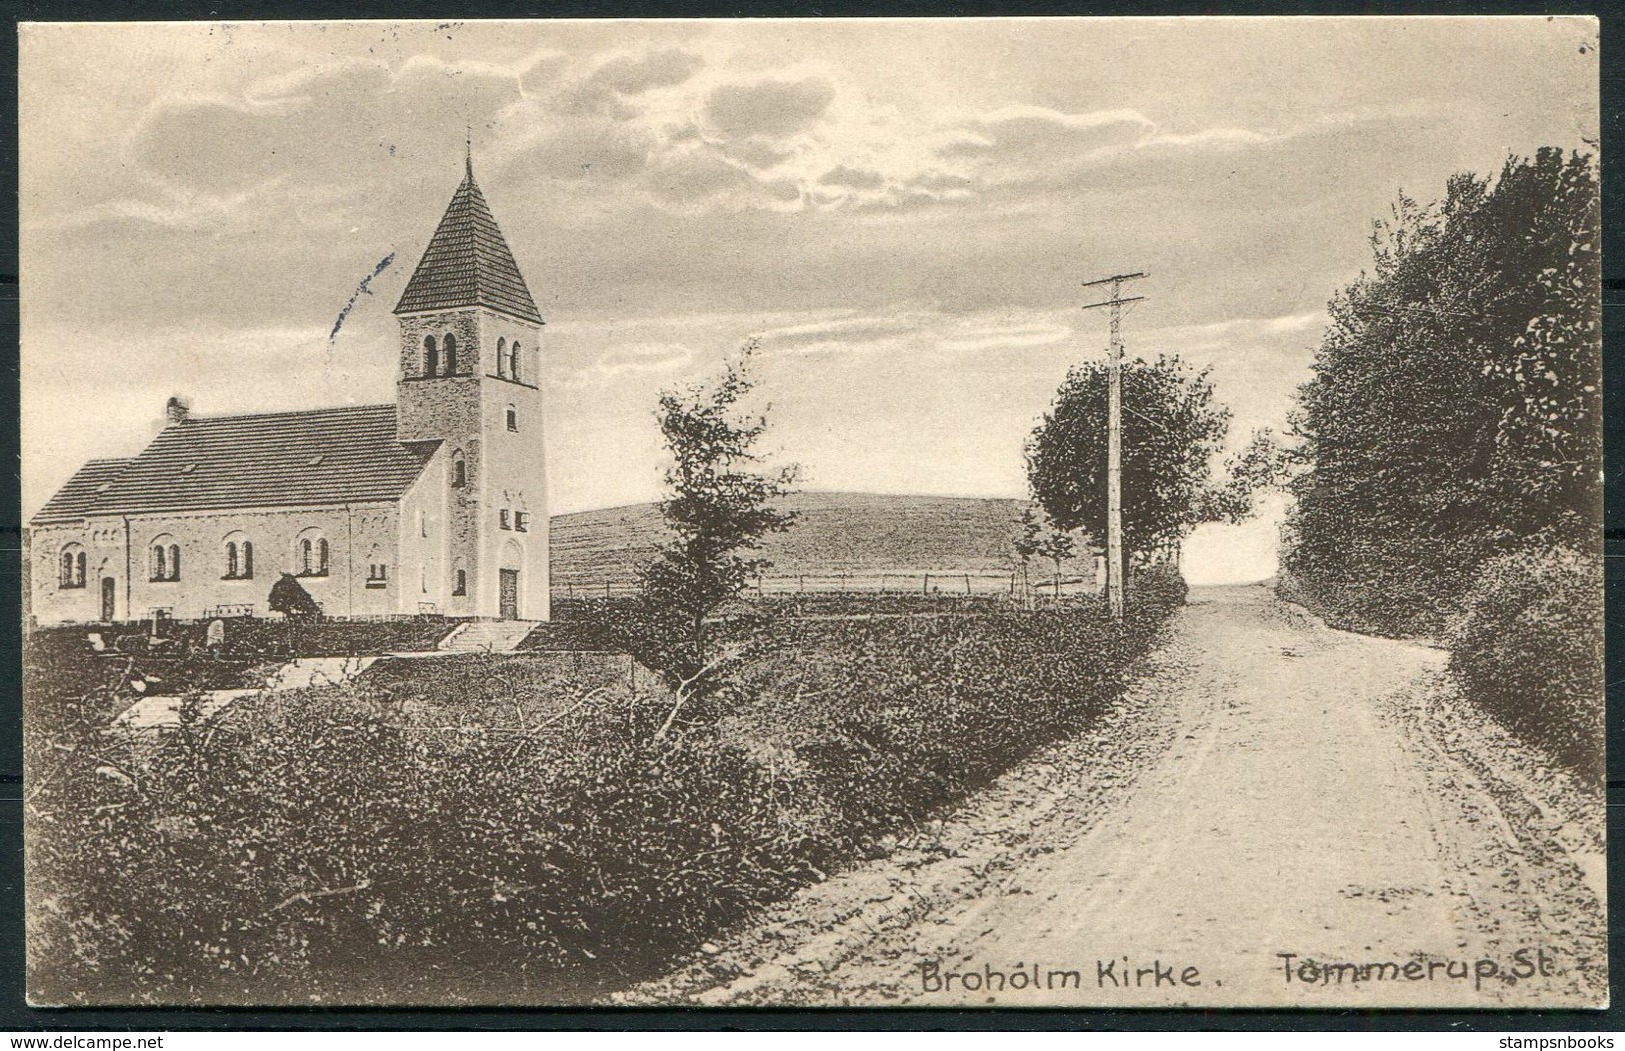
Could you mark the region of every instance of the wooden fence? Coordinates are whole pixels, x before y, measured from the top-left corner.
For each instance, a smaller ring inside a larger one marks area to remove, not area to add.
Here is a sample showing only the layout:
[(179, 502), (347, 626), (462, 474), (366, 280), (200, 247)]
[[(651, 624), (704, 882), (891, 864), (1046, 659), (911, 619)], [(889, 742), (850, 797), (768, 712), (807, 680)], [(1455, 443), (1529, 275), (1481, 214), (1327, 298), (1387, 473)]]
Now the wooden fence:
[[(1030, 572), (1024, 585), (1020, 572), (942, 569), (874, 572), (870, 571), (765, 575), (757, 578), (747, 587), (746, 596), (767, 597), (798, 595), (886, 595), (1019, 597), (1027, 593), (1050, 596), (1087, 594), (1100, 590), (1095, 575), (1066, 575), (1059, 577)], [(637, 593), (637, 583), (626, 580), (555, 580), (551, 583), (553, 600), (601, 599), (631, 597)]]

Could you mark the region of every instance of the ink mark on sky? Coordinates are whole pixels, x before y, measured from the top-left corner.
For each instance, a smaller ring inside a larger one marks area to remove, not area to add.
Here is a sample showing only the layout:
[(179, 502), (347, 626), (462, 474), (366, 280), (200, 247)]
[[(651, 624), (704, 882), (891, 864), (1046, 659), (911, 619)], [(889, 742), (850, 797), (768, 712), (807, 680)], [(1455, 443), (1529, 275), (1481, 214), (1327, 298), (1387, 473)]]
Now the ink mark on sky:
[(396, 255), (392, 252), (379, 262), (372, 273), (363, 278), (350, 298), (338, 315), (329, 337), (329, 354), (331, 354), (336, 344), (336, 339), (346, 318), (362, 294), (370, 294), (369, 282), (390, 266)]

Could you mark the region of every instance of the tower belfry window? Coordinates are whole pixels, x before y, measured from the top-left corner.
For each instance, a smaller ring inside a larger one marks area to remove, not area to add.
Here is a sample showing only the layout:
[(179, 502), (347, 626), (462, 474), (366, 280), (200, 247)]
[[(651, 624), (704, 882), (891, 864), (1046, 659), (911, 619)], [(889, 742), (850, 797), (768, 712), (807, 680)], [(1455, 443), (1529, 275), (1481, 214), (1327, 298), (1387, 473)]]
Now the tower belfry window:
[(511, 363), (508, 372), (511, 379), (515, 381), (521, 381), (521, 346), (518, 341), (515, 341), (512, 347), (511, 354)]
[(500, 378), (505, 378), (508, 374), (507, 351), (507, 340), (503, 337), (499, 337), (496, 344), (497, 373)]
[(431, 335), (424, 338), (424, 368), (423, 375), (428, 378), (437, 375), (439, 368), (439, 353), (435, 338)]
[(458, 369), (457, 354), (457, 341), (454, 334), (448, 333), (444, 339), (444, 351), (443, 374), (449, 376), (457, 373)]

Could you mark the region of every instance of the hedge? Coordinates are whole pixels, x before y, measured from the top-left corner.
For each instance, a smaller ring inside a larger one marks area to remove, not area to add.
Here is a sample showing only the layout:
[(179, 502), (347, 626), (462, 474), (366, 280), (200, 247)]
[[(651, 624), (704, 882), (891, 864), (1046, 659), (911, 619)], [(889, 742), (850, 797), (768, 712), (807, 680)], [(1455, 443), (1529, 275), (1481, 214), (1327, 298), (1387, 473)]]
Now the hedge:
[(1566, 549), (1509, 554), (1488, 561), (1462, 603), (1463, 611), (1452, 620), (1444, 638), (1451, 651), (1450, 668), (1468, 698), (1523, 738), (1598, 785), (1604, 777), (1603, 572), (1600, 558)]
[[(903, 832), (963, 798), (1038, 747), (1085, 727), (1121, 693), (1129, 663), (1146, 649), (1184, 593), (1178, 580), (1143, 579), (1124, 626), (1112, 625), (1093, 601), (1046, 613), (755, 625), (735, 675), (685, 707), (668, 735), (656, 735), (673, 705), (667, 692), (628, 689), (619, 678), (561, 704), (521, 683), (509, 696), (400, 703), (400, 688), (370, 693), (364, 683), (270, 696), (214, 721), (192, 719), (155, 741), (108, 738), (88, 708), (68, 702), (30, 713), (27, 730), (30, 993), (38, 1001), (70, 1003), (579, 1003), (657, 972), (732, 921), (872, 852), (879, 836)], [(29, 664), (31, 681), (50, 673), (49, 662)], [(530, 665), (509, 657), (508, 676)]]

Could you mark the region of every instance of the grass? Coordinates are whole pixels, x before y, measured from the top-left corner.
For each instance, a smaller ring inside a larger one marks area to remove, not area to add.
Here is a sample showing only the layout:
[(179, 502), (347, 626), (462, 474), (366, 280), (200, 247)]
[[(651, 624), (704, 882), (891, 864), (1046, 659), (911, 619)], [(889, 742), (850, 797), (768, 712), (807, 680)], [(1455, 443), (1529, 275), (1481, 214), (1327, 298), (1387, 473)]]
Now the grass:
[[(760, 555), (772, 563), (772, 575), (915, 574), (933, 571), (1010, 573), (1016, 521), (1027, 502), (1020, 500), (872, 494), (802, 492), (785, 499), (782, 506), (799, 514), (794, 529), (765, 539)], [(566, 594), (565, 583), (572, 582), (584, 590), (608, 582), (615, 588), (629, 587), (665, 532), (655, 503), (554, 516), (550, 527), (556, 600)], [(1067, 574), (1093, 570), (1092, 563), (1081, 561), (1068, 565)], [(952, 580), (944, 581), (944, 590), (960, 586)], [(892, 588), (906, 586), (894, 579)]]

